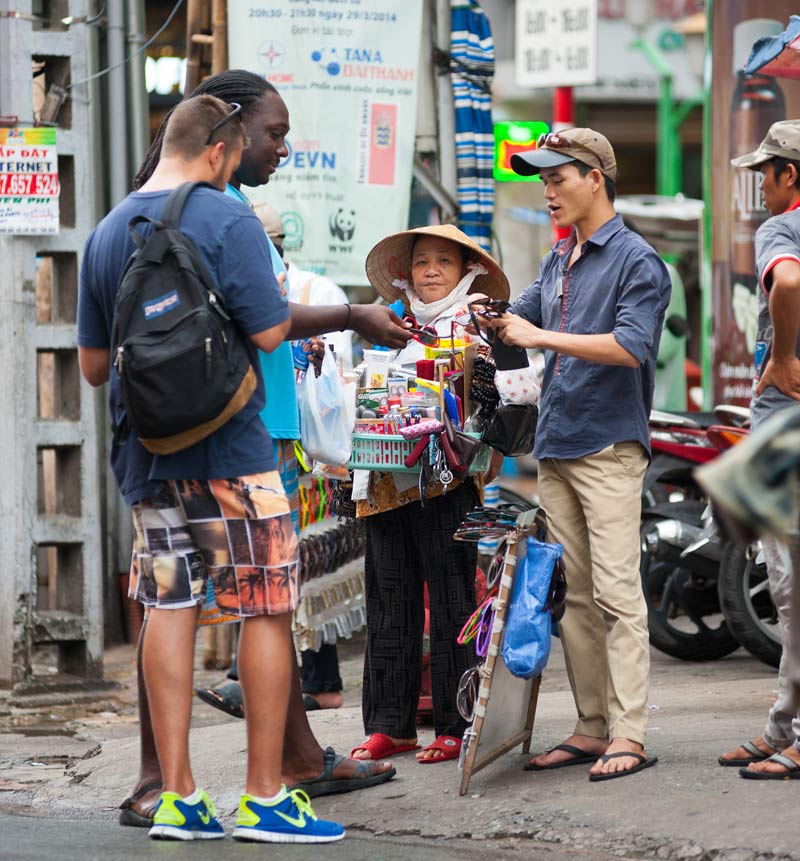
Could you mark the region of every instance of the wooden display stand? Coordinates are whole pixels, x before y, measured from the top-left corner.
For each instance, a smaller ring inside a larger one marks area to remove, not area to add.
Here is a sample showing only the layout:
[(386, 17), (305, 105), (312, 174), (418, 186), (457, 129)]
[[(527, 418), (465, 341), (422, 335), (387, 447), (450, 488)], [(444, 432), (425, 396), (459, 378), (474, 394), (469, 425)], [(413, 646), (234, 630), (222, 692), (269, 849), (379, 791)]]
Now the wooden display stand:
[(472, 776), (507, 752), (522, 744), (522, 753), (529, 753), (541, 677), (526, 680), (513, 676), (507, 668), (500, 653), (517, 564), (525, 556), (525, 538), (534, 532), (536, 509), (520, 515), (515, 531), (508, 537), (487, 658), (480, 671), (481, 680), (472, 723), (465, 735), (460, 792), (461, 797), (467, 794)]

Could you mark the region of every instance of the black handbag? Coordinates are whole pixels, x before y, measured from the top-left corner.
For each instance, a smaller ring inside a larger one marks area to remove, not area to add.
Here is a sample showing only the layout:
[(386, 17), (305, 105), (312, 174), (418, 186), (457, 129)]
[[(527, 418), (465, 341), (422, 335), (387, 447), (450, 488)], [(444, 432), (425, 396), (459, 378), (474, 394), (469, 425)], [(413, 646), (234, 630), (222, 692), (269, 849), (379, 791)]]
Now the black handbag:
[(445, 430), (439, 436), (450, 468), (455, 478), (462, 480), (467, 476), (471, 465), (484, 443), (480, 440), (456, 429), (449, 416), (445, 412), (444, 419)]
[(533, 448), (538, 417), (538, 407), (534, 405), (507, 404), (499, 406), (488, 423), (483, 433), (482, 441), (505, 456), (514, 457), (530, 454)]

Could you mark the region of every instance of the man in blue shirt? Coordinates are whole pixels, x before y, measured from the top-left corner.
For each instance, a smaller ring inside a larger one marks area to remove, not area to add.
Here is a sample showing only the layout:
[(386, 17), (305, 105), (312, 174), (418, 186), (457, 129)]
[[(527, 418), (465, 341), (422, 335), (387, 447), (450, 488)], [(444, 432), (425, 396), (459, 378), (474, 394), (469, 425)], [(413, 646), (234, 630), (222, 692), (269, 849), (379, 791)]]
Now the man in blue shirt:
[[(290, 129), (288, 108), (275, 88), (260, 76), (244, 70), (230, 69), (209, 77), (193, 91), (192, 96), (204, 94), (242, 105), (242, 118), (251, 143), (238, 166), (228, 179), (225, 194), (250, 210), (250, 204), (240, 186), (256, 187), (267, 183), (288, 151), (285, 139)], [(299, 673), (294, 660), (284, 748), (283, 776), (287, 785), (304, 789), (311, 797), (374, 786), (392, 777), (396, 771), (387, 763), (354, 761), (337, 754), (332, 747), (321, 748), (308, 722), (301, 691)], [(300, 436), (291, 351), (287, 342), (268, 354), (260, 353), (262, 376), (269, 381), (268, 404), (261, 414), (272, 440), (284, 488), (291, 501), (297, 494), (296, 466), (292, 442)], [(302, 338), (324, 332), (351, 328), (368, 341), (400, 348), (410, 339), (399, 318), (383, 305), (307, 306), (290, 304), (292, 315), (288, 338)], [(131, 795), (121, 803), (120, 824), (146, 827), (152, 815), (153, 801), (161, 787), (162, 775), (151, 730), (146, 688), (139, 673), (141, 761), (140, 772)], [(161, 158), (163, 123), (133, 183), (137, 190), (150, 179)], [(269, 242), (274, 271), (284, 268), (279, 256)], [(298, 505), (292, 504), (294, 517)]]
[(114, 473), (133, 514), (135, 537), (131, 587), (133, 595), (149, 608), (142, 654), (155, 738), (163, 775), (163, 791), (154, 813), (151, 838), (184, 840), (221, 838), (225, 835), (209, 798), (195, 783), (188, 755), (194, 644), (198, 613), (211, 585), (219, 609), (243, 617), (238, 663), (246, 699), (249, 743), (246, 791), (241, 798), (234, 837), (257, 842), (333, 842), (345, 836), (341, 825), (316, 819), (306, 797), (282, 786), (282, 751), (292, 672), (291, 616), (298, 597), (298, 548), (289, 506), (276, 469), (269, 434), (258, 415), (265, 403), (264, 381), (257, 360), (257, 349), (270, 352), (281, 344), (291, 328), (287, 297), (274, 275), (264, 234), (257, 217), (220, 193), (239, 164), (248, 138), (240, 116), (241, 108), (207, 95), (183, 102), (172, 114), (164, 135), (162, 158), (149, 180), (110, 212), (88, 238), (82, 263), (78, 313), (79, 362), (84, 377), (94, 386), (109, 380), (110, 406), (117, 424), (121, 416), (118, 376), (108, 363), (113, 343), (113, 307), (123, 269), (135, 248), (127, 226), (133, 216), (159, 217), (172, 190), (187, 181), (202, 181), (217, 188), (195, 188), (181, 215), (181, 231), (192, 241), (225, 301), (226, 309), (249, 341), (258, 385), (247, 405), (209, 437), (177, 454), (148, 458), (137, 438), (130, 436), (111, 451)]
[(650, 451), (648, 428), (660, 334), (671, 288), (667, 268), (644, 239), (624, 227), (613, 206), (617, 169), (614, 151), (606, 138), (594, 130), (577, 128), (542, 136), (537, 149), (511, 157), (513, 170), (522, 175), (541, 174), (548, 206), (557, 227), (573, 229), (543, 259), (538, 277), (494, 327), (505, 343), (545, 350), (545, 368), (534, 456), (539, 460), (539, 496), (548, 517), (550, 538), (564, 545), (568, 591), (565, 616), (559, 627), (579, 719), (573, 735), (555, 749), (533, 759), (528, 768), (535, 770), (595, 761), (589, 779), (602, 780), (629, 775), (657, 762), (644, 752), (649, 674), (647, 612), (639, 575), (641, 489)]

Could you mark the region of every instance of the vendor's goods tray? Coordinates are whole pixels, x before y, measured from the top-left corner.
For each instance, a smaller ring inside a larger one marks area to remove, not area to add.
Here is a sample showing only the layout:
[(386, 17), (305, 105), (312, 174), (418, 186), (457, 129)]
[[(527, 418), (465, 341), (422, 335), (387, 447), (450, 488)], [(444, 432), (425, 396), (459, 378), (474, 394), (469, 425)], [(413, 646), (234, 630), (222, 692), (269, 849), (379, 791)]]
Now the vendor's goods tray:
[[(404, 463), (406, 457), (412, 453), (418, 441), (417, 439), (405, 439), (402, 435), (353, 433), (351, 459), (347, 465), (349, 469), (364, 469), (396, 472), (417, 473), (421, 470), (422, 458), (411, 468), (406, 467)], [(469, 473), (483, 473), (488, 468), (490, 457), (490, 448), (484, 445), (479, 448), (469, 468)], [(479, 440), (481, 434), (469, 433), (467, 435)]]

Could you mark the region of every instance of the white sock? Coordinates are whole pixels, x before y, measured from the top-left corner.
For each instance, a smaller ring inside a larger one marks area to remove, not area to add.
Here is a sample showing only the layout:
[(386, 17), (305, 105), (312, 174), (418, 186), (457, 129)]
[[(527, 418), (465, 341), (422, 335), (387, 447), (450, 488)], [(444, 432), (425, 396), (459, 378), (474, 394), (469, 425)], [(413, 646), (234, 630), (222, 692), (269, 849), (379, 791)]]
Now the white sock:
[(199, 803), (201, 799), (201, 790), (197, 786), (193, 793), (188, 796), (182, 798), (182, 800), (186, 803), (191, 805)]
[(265, 806), (273, 806), (281, 802), (288, 794), (285, 785), (281, 785), (279, 792), (275, 795), (271, 797), (263, 797), (251, 796), (256, 803)]

